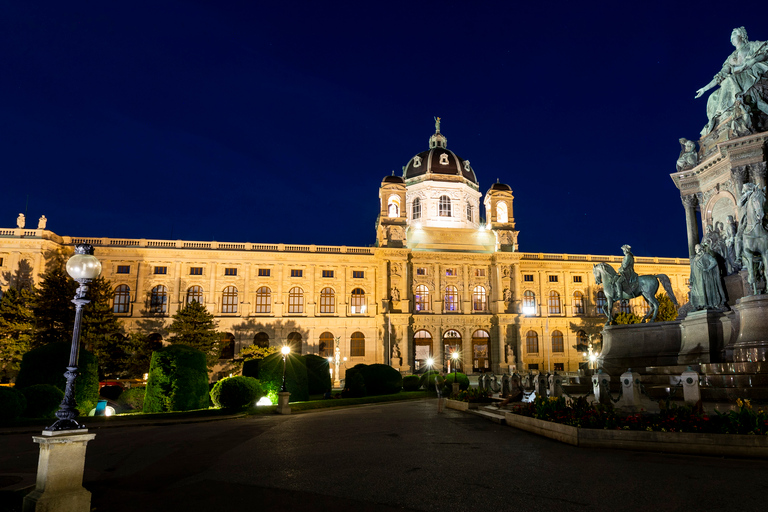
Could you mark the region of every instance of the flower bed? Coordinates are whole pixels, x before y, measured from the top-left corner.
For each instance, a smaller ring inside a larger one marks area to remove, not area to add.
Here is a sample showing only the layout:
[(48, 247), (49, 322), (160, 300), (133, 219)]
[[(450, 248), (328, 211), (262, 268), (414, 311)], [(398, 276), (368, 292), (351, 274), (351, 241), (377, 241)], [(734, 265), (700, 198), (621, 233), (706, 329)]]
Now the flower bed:
[(451, 396), (452, 400), (467, 402), (471, 404), (492, 403), (493, 401), (491, 392), (482, 389), (474, 388), (459, 391), (457, 394)]

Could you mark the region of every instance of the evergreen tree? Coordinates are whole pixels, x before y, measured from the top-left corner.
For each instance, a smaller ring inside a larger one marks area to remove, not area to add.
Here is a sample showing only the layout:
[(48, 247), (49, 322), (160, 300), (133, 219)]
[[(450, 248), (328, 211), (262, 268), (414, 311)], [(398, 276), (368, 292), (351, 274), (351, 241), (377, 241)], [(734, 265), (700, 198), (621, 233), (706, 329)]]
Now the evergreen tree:
[(217, 330), (217, 325), (212, 314), (208, 312), (205, 306), (196, 301), (192, 301), (173, 315), (173, 322), (167, 329), (171, 334), (169, 341), (174, 344), (181, 344), (190, 346), (201, 351), (206, 355), (209, 368), (218, 360), (221, 348), (221, 335)]
[(659, 293), (656, 297), (659, 303), (658, 314), (656, 320), (657, 322), (670, 321), (677, 319), (678, 312), (670, 297), (663, 293)]
[(23, 354), (30, 350), (33, 338), (34, 326), (34, 320), (31, 307), (34, 297), (33, 292), (26, 287), (19, 289), (12, 287), (5, 292), (0, 301), (0, 381), (6, 381), (17, 374)]
[(110, 282), (100, 276), (88, 285), (86, 297), (91, 302), (84, 307), (81, 331), (81, 344), (96, 355), (98, 361), (100, 377), (124, 377), (127, 371), (127, 366), (129, 357), (128, 346), (123, 335), (123, 330), (113, 312), (112, 300), (115, 295)]
[(74, 297), (78, 285), (65, 271), (63, 258), (52, 258), (48, 263), (39, 286), (36, 291), (33, 309), (35, 320), (35, 334), (33, 342), (34, 347), (45, 345), (49, 343), (71, 341), (75, 310), (74, 305), (71, 301)]

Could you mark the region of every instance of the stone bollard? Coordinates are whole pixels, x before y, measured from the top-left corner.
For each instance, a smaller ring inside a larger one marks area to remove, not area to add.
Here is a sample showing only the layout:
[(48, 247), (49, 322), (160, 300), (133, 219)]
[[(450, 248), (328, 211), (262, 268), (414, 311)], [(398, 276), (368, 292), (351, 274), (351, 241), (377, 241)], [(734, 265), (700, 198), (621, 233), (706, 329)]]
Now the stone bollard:
[(637, 407), (641, 406), (640, 374), (629, 369), (624, 373), (623, 373), (620, 378), (622, 393), (621, 401), (617, 405), (625, 407)]
[(606, 403), (610, 402), (610, 376), (601, 369), (599, 369), (596, 374), (593, 374), (592, 379), (593, 391), (596, 401), (600, 403)]
[(547, 398), (547, 389), (548, 385), (547, 376), (540, 372), (535, 379), (535, 388), (536, 396), (539, 397)]
[(562, 377), (555, 372), (550, 375), (548, 380), (549, 388), (549, 397), (559, 397), (563, 396)]
[(694, 405), (700, 401), (701, 397), (699, 381), (699, 375), (697, 372), (693, 371), (691, 366), (688, 366), (686, 371), (682, 373), (681, 377), (682, 381), (685, 402), (690, 405)]
[(40, 445), (36, 488), (23, 499), (23, 512), (56, 511), (90, 512), (91, 493), (82, 487), (87, 442), (95, 438), (95, 434), (88, 434), (86, 429), (53, 432), (44, 431), (42, 436), (33, 436), (33, 440)]
[(291, 414), (291, 409), (289, 405), (289, 400), (290, 392), (284, 391), (286, 392), (280, 391), (282, 392), (278, 392), (278, 406), (276, 412), (279, 414)]
[(460, 383), (458, 382), (453, 382), (452, 385), (452, 396), (454, 396), (458, 394), (460, 390)]

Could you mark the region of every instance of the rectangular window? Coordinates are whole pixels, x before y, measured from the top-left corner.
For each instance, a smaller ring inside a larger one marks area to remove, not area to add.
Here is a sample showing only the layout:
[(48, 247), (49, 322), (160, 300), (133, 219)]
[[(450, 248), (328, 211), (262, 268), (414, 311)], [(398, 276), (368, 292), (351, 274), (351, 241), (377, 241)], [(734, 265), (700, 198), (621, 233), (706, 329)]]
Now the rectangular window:
[(418, 275), (422, 276), (427, 275), (427, 269), (425, 268), (417, 268), (416, 271), (416, 275)]
[(479, 269), (475, 269), (475, 276), (478, 277), (485, 277), (486, 275), (486, 270), (482, 268), (477, 268)]
[(524, 281), (529, 282), (533, 282), (534, 280), (534, 276), (530, 274), (523, 275)]
[(167, 274), (167, 267), (163, 266), (162, 267), (158, 266), (154, 267), (154, 274)]
[(364, 271), (353, 271), (353, 278), (364, 278)]
[(528, 369), (531, 370), (537, 370), (539, 369), (539, 365), (537, 364), (528, 364)]
[(454, 268), (447, 268), (445, 272), (445, 275), (449, 277), (456, 276), (456, 269)]
[(225, 268), (224, 273), (225, 276), (237, 276), (237, 268)]
[(292, 269), (291, 272), (291, 277), (302, 277), (303, 275), (303, 270), (299, 269)]
[(267, 269), (262, 268), (258, 269), (258, 276), (261, 277), (266, 277), (270, 276), (270, 269)]
[(554, 370), (557, 371), (564, 371), (564, 363), (554, 363)]
[(325, 278), (333, 278), (334, 276), (334, 271), (332, 270), (323, 270), (322, 273), (322, 277)]
[(190, 270), (190, 275), (202, 275), (203, 273), (203, 268), (201, 267), (191, 267)]
[[(130, 272), (130, 265), (118, 265), (117, 268), (117, 273), (120, 274), (129, 274)], [(2, 264), (2, 258), (0, 258), (0, 267)]]
[(549, 282), (554, 282), (554, 283), (558, 282), (558, 276), (556, 275), (549, 275), (548, 278)]
[(576, 283), (581, 283), (582, 281), (582, 276), (573, 276), (573, 282)]
[(3, 266), (3, 258), (0, 258), (0, 267)]

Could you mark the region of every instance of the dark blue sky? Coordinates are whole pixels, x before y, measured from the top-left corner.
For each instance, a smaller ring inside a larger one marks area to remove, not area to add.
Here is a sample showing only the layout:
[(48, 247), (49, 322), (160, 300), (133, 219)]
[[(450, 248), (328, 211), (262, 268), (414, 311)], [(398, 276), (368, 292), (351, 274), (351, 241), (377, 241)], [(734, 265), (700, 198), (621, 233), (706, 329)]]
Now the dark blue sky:
[(732, 50), (728, 38), (733, 27), (745, 25), (752, 40), (768, 40), (765, 2), (746, 2), (729, 9), (725, 3), (571, 2), (566, 4), (502, 2), (205, 2), (157, 0), (150, 2), (4, 2), (0, 24), (0, 96), (3, 199), (0, 203), (0, 227), (15, 227), (16, 215), (28, 206), (28, 228), (44, 213), (50, 230), (62, 235), (349, 245), (374, 244), (380, 180), (425, 148), (434, 129), (433, 116), (441, 116), (449, 148), (473, 163), (483, 194), (497, 178), (511, 186), (521, 251), (620, 254), (620, 246), (628, 242), (639, 256), (687, 256), (684, 215), (678, 192), (669, 176), (679, 152), (678, 137), (696, 138), (705, 121), (706, 98), (694, 100), (695, 91), (709, 82)]

